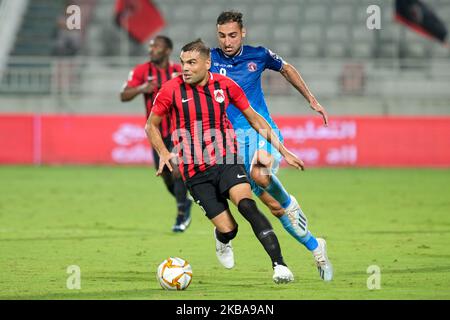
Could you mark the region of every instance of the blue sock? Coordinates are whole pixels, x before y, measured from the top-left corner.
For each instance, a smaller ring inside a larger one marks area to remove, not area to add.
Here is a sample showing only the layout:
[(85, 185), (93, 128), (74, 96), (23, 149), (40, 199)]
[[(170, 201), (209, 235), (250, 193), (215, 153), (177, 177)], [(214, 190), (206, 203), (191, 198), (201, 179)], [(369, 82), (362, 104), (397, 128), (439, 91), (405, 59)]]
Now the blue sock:
[(279, 202), (284, 209), (288, 207), (291, 202), (290, 196), (285, 189), (279, 180), (276, 176), (277, 175), (272, 174), (270, 177), (270, 183), (265, 189), (271, 196)]
[(295, 230), (291, 222), (286, 214), (285, 214), (279, 218), (283, 226), (287, 231), (292, 236), (299, 242), (303, 244), (309, 251), (312, 251), (318, 247), (318, 243), (315, 237), (308, 230), (308, 232), (305, 236), (301, 237)]

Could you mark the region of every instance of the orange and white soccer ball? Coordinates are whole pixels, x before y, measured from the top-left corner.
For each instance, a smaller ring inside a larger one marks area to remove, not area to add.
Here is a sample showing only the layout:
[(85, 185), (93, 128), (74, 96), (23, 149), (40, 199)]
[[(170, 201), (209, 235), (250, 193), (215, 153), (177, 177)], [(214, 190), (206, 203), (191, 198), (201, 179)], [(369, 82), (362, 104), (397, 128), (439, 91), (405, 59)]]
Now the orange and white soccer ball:
[(183, 290), (187, 288), (190, 284), (192, 279), (192, 268), (190, 264), (186, 261), (180, 258), (176, 257), (170, 257), (163, 261), (159, 266), (157, 270), (157, 278), (162, 288), (168, 290)]

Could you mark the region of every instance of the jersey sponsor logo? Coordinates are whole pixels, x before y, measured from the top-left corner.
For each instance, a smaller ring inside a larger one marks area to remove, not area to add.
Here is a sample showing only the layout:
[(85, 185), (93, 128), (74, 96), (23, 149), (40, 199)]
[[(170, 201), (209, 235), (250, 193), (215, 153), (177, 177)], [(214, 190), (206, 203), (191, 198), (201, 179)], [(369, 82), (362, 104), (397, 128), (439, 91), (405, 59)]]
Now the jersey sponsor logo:
[(217, 62), (214, 62), (213, 65), (215, 67), (222, 67), (231, 68), (234, 66), (231, 64), (225, 64)]
[(217, 102), (220, 103), (224, 102), (225, 98), (224, 94), (222, 89), (217, 89), (219, 90), (214, 90), (214, 97)]
[(147, 78), (148, 82), (152, 82), (153, 81), (155, 77), (153, 76), (148, 76)]
[(257, 69), (257, 64), (254, 62), (249, 62), (247, 65), (249, 71), (251, 72), (255, 72)]
[(182, 98), (182, 103), (188, 102), (189, 101), (193, 99), (191, 98), (186, 99)]
[(242, 178), (246, 177), (245, 173), (244, 175), (239, 175), (238, 173), (237, 178)]

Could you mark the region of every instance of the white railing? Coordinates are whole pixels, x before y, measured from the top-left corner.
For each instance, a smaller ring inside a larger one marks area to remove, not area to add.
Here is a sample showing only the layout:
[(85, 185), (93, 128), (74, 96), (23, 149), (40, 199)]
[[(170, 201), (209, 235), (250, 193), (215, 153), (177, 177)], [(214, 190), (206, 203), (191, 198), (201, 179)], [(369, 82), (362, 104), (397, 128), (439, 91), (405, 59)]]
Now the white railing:
[[(29, 103), (27, 110), (41, 104), (44, 111), (51, 107), (51, 112), (85, 110), (92, 112), (99, 112), (136, 110), (141, 111), (142, 98), (128, 104), (121, 103), (118, 98), (122, 85), (126, 81), (129, 72), (135, 64), (143, 62), (145, 58), (112, 57), (104, 58), (95, 57), (53, 58), (17, 57), (9, 61), (10, 68), (8, 68), (0, 85), (0, 111), (14, 111), (17, 104), (24, 108)], [(442, 60), (363, 60), (339, 59), (341, 60), (292, 58), (286, 60), (296, 66), (311, 89), (316, 96), (334, 103), (338, 99), (347, 99), (351, 102), (361, 98), (370, 103), (375, 102), (382, 108), (389, 99), (394, 106), (393, 99), (404, 101), (405, 106), (412, 100), (420, 107), (421, 101), (432, 101), (439, 106), (447, 105), (450, 114), (450, 61)], [(288, 105), (299, 94), (276, 72), (266, 72), (263, 78), (263, 85), (267, 97), (289, 112)]]
[[(4, 79), (0, 84), (0, 93), (6, 93), (13, 92), (26, 94), (36, 92), (54, 94), (66, 91), (80, 94), (87, 93), (108, 94), (116, 91), (126, 79), (129, 71), (135, 64), (143, 62), (146, 58), (112, 57), (104, 58), (94, 57), (57, 58), (42, 57), (14, 57), (9, 60), (10, 67), (6, 70)], [(342, 83), (342, 77), (361, 77), (363, 82), (361, 94), (369, 95), (373, 94), (396, 95), (389, 87), (394, 82), (397, 88), (403, 88), (405, 83), (408, 87), (414, 82), (419, 86), (427, 86), (431, 84), (437, 89), (425, 92), (405, 89), (408, 94), (422, 96), (427, 94), (448, 96), (450, 91), (441, 87), (450, 88), (450, 61), (444, 60), (389, 60), (315, 59), (293, 58), (286, 61), (297, 67), (300, 72), (307, 82), (320, 82), (316, 90), (325, 90), (325, 94), (340, 93), (338, 88)], [(286, 89), (291, 87), (283, 81), (276, 80), (277, 76), (273, 73), (266, 73), (264, 85), (268, 94), (290, 94)]]

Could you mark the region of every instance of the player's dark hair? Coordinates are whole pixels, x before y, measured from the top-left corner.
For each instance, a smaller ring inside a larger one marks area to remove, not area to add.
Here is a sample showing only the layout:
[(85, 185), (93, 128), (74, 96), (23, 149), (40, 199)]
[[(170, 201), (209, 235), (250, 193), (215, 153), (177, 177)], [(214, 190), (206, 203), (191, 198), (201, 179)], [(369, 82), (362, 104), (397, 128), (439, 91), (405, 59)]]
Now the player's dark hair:
[(163, 40), (167, 48), (171, 49), (172, 51), (173, 47), (173, 43), (172, 40), (168, 37), (163, 35), (159, 35), (155, 37), (155, 39), (159, 39)]
[(239, 23), (238, 24), (241, 29), (243, 28), (243, 15), (241, 12), (235, 11), (231, 10), (233, 11), (225, 11), (220, 14), (217, 19), (217, 25), (222, 25), (226, 23), (233, 22)]
[(193, 51), (197, 51), (204, 56), (209, 58), (210, 54), (210, 48), (207, 46), (206, 46), (204, 42), (199, 38), (199, 39), (193, 41), (183, 46), (181, 50), (183, 52)]

